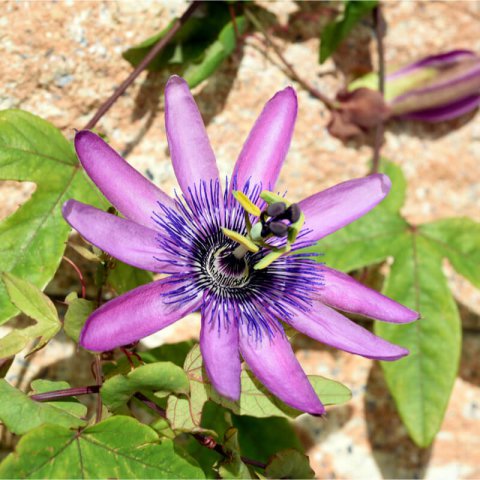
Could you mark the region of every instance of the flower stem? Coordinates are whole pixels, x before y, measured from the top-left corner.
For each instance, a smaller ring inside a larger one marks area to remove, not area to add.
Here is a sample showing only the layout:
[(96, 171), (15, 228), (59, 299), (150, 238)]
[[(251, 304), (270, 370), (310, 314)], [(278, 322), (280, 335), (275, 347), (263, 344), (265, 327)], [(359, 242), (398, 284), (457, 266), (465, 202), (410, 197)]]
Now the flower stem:
[(68, 398), (73, 396), (77, 396), (98, 393), (101, 388), (97, 385), (89, 385), (91, 386), (76, 387), (65, 389), (31, 395), (31, 399), (35, 401), (42, 402), (60, 399), (63, 398)]
[(135, 80), (139, 75), (153, 60), (157, 55), (171, 40), (181, 27), (189, 18), (202, 2), (200, 1), (193, 1), (180, 18), (175, 21), (171, 28), (166, 34), (148, 53), (138, 65), (124, 81), (119, 86), (114, 92), (100, 107), (83, 129), (92, 129), (117, 100)]
[(320, 100), (328, 109), (332, 110), (336, 108), (336, 103), (318, 90), (299, 75), (291, 64), (287, 61), (279, 47), (275, 44), (266, 30), (254, 14), (247, 8), (245, 10), (245, 14), (254, 25), (263, 35), (268, 44), (271, 46), (280, 60), (284, 65), (291, 79), (298, 83), (314, 97)]
[[(385, 31), (385, 21), (383, 16), (380, 1), (373, 11), (373, 15), (377, 48), (378, 62), (378, 67), (379, 91), (383, 96), (385, 88), (385, 71), (384, 50), (383, 39)], [(371, 173), (378, 173), (380, 166), (380, 155), (381, 147), (384, 135), (384, 122), (380, 121), (376, 127), (373, 152), (373, 157)]]

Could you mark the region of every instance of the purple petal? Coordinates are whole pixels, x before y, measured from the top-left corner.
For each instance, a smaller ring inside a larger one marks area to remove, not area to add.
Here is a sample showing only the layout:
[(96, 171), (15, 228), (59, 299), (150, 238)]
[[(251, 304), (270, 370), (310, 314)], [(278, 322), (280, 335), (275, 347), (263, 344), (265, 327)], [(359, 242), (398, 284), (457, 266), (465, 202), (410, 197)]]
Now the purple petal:
[(160, 272), (170, 271), (172, 267), (168, 261), (169, 257), (167, 253), (162, 250), (156, 239), (158, 233), (148, 228), (125, 219), (107, 213), (90, 206), (74, 200), (69, 200), (63, 206), (62, 213), (67, 222), (88, 241), (118, 259), (133, 266), (149, 271)]
[(236, 188), (241, 191), (249, 178), (252, 186), (261, 182), (263, 190), (273, 190), (291, 141), (297, 113), (297, 100), (295, 92), (292, 87), (288, 87), (277, 93), (265, 106), (249, 135), (243, 147), (234, 169), (233, 178), (236, 182)]
[(391, 187), (390, 179), (386, 175), (380, 174), (374, 174), (369, 176), (344, 182), (302, 200), (299, 205), (305, 216), (305, 229), (312, 230), (301, 237), (301, 242), (311, 242), (316, 241), (330, 234), (361, 217), (377, 205), (388, 193)]
[(294, 354), (290, 345), (283, 331), (276, 331), (274, 336), (270, 338), (264, 333), (261, 340), (257, 340), (255, 334), (247, 331), (247, 327), (244, 323), (240, 328), (240, 352), (248, 365), (255, 375), (273, 394), (292, 407), (311, 414), (323, 414), (325, 410)]
[(480, 106), (480, 95), (473, 95), (443, 106), (429, 109), (426, 109), (399, 116), (399, 118), (403, 118), (427, 122), (439, 122), (453, 119), (469, 112)]
[(324, 286), (320, 287), (318, 295), (322, 302), (332, 307), (348, 312), (362, 315), (379, 320), (395, 323), (408, 323), (418, 319), (420, 314), (367, 287), (358, 282), (348, 275), (327, 267), (322, 267), (322, 273), (324, 280)]
[(369, 358), (381, 360), (395, 360), (405, 356), (409, 353), (406, 349), (388, 342), (370, 332), (347, 318), (343, 315), (328, 307), (319, 302), (315, 302), (311, 310), (307, 314), (297, 311), (295, 316), (287, 321), (291, 326), (300, 332), (316, 340), (342, 350)]
[(207, 375), (217, 392), (233, 401), (237, 401), (240, 397), (240, 393), (241, 387), (240, 383), (241, 365), (239, 353), (239, 349), (238, 328), (234, 321), (226, 322), (220, 312), (216, 315), (212, 315), (212, 310), (207, 305), (202, 311), (202, 324), (200, 336), (200, 347)]
[(200, 306), (201, 296), (182, 303), (172, 302), (168, 294), (180, 286), (176, 283), (169, 283), (169, 279), (167, 278), (137, 288), (106, 303), (92, 314), (88, 319), (81, 333), (79, 343), (83, 348), (93, 351), (107, 351), (136, 341), (164, 328), (194, 311)]
[(146, 226), (153, 226), (152, 211), (158, 209), (157, 201), (169, 207), (175, 207), (172, 199), (148, 180), (132, 167), (99, 136), (89, 131), (81, 131), (75, 135), (75, 148), (81, 163), (90, 177), (116, 209), (129, 219)]
[(165, 120), (167, 137), (174, 170), (179, 184), (185, 196), (189, 196), (188, 188), (203, 181), (208, 182), (218, 180), (218, 170), (216, 164), (215, 156), (210, 144), (201, 115), (186, 82), (178, 76), (171, 76), (165, 88)]
[(386, 82), (400, 77), (411, 72), (421, 68), (436, 67), (445, 67), (459, 62), (465, 59), (471, 58), (476, 56), (475, 52), (468, 50), (453, 50), (451, 51), (426, 57), (418, 61), (408, 65), (386, 76)]

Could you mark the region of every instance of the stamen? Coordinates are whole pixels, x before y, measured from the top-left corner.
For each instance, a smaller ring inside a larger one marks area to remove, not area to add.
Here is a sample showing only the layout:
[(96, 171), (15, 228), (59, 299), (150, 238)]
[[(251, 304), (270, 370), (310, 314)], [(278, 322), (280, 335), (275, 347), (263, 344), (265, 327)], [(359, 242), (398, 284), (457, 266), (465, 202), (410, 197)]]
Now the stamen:
[(272, 234), (278, 237), (284, 237), (288, 235), (288, 226), (280, 221), (271, 221), (268, 225), (269, 228)]
[(270, 204), (265, 211), (268, 216), (272, 217), (276, 217), (285, 213), (286, 209), (286, 204), (283, 202), (277, 202)]

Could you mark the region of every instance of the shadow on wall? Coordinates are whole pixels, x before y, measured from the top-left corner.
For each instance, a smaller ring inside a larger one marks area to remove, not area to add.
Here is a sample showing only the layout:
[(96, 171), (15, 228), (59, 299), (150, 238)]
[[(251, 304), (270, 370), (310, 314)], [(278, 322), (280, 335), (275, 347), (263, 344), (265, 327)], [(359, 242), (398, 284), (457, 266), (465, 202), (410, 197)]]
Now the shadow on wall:
[[(164, 71), (160, 72), (149, 72), (146, 78), (142, 84), (134, 101), (135, 105), (131, 115), (132, 121), (146, 119), (134, 138), (129, 142), (121, 153), (123, 158), (127, 157), (143, 139), (155, 121), (158, 115), (164, 108), (164, 88), (168, 79), (173, 72)], [(222, 66), (210, 77), (206, 80), (200, 92), (194, 96), (206, 126), (223, 110), (230, 91), (233, 86), (243, 55), (243, 47), (241, 42), (236, 52), (224, 62)]]
[(401, 421), (384, 379), (380, 365), (376, 362), (372, 367), (369, 374), (365, 396), (365, 419), (368, 430), (368, 434), (373, 456), (384, 478), (413, 479), (424, 478), (431, 457), (432, 447), (424, 448), (417, 447), (409, 437), (406, 430)]

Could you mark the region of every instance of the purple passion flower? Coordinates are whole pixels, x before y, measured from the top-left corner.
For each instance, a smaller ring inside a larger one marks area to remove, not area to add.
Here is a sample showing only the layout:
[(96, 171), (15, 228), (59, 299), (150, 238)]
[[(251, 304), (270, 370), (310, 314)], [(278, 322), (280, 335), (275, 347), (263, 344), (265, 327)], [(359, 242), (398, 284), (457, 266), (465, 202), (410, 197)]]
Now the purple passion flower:
[(345, 182), (293, 204), (272, 193), (291, 140), (297, 112), (296, 94), (291, 87), (277, 93), (266, 105), (251, 132), (235, 166), (232, 178), (222, 190), (214, 155), (199, 111), (184, 80), (174, 75), (168, 82), (165, 93), (165, 115), (167, 136), (174, 169), (182, 194), (173, 199), (151, 183), (135, 170), (98, 136), (89, 131), (80, 131), (75, 138), (76, 151), (85, 171), (124, 218), (110, 214), (73, 200), (67, 201), (63, 208), (64, 217), (85, 239), (122, 261), (139, 268), (168, 275), (161, 279), (135, 289), (104, 304), (89, 317), (81, 333), (80, 346), (93, 351), (105, 351), (134, 342), (159, 330), (197, 310), (201, 312), (200, 346), (207, 374), (216, 390), (229, 399), (238, 400), (240, 395), (241, 356), (261, 382), (275, 395), (294, 408), (314, 414), (322, 414), (325, 410), (295, 356), (283, 329), (282, 322), (319, 341), (352, 353), (375, 359), (392, 360), (403, 357), (408, 351), (375, 336), (334, 309), (342, 310), (394, 323), (410, 322), (418, 318), (418, 314), (357, 282), (347, 275), (322, 265), (309, 255), (296, 252), (366, 214), (386, 196), (390, 188), (388, 176), (378, 174)]

